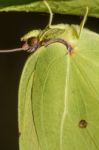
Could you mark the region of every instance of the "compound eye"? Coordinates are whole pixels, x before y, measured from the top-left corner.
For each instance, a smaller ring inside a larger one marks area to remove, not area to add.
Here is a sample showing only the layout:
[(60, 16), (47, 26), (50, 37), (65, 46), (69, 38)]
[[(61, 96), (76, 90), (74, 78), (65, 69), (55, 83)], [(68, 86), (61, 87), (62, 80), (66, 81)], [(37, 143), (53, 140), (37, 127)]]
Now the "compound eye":
[(32, 37), (27, 40), (27, 45), (28, 43), (29, 47), (34, 47), (32, 46), (38, 45), (39, 41), (40, 40), (36, 37)]

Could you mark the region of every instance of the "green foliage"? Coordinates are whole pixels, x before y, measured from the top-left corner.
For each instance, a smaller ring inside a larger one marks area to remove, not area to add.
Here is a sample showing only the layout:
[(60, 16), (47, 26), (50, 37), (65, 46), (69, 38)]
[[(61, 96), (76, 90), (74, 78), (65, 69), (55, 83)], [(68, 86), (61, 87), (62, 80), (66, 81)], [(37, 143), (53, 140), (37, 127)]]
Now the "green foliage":
[[(97, 0), (84, 0), (86, 1), (78, 0), (47, 0), (47, 1), (52, 9), (53, 12), (57, 13), (66, 14), (70, 14), (83, 15), (85, 11), (85, 8), (88, 7), (89, 9), (89, 13), (88, 15), (90, 16), (99, 17), (99, 1)], [(45, 5), (44, 4), (43, 0), (15, 0), (17, 1), (13, 0), (0, 0), (0, 11), (29, 11), (44, 12), (48, 12), (48, 11)]]
[(57, 32), (59, 37), (66, 40), (72, 45), (73, 49), (72, 53), (69, 53), (67, 49), (63, 44), (59, 43), (53, 43), (46, 47), (42, 47), (38, 49), (35, 53), (30, 55), (24, 67), (20, 82), (19, 93), (19, 103), (18, 110), (20, 139), (19, 137), (20, 150), (74, 150), (72, 149), (79, 150), (98, 150), (99, 148), (99, 84), (99, 35), (93, 32), (86, 29), (82, 30), (80, 37), (78, 36), (81, 26), (69, 25), (64, 25), (64, 29), (61, 29), (61, 34), (57, 29), (48, 29), (46, 32), (42, 30), (43, 38), (53, 36), (54, 39), (56, 35), (52, 33), (55, 30), (57, 36)]

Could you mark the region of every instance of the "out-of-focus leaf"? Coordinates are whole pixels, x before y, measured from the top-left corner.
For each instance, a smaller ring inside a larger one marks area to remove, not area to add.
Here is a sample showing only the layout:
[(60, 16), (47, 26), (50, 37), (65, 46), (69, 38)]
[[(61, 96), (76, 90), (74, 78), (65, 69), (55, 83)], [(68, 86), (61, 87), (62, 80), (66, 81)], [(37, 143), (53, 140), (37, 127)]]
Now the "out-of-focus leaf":
[[(84, 15), (85, 9), (87, 6), (89, 9), (89, 16), (92, 16), (99, 17), (99, 0), (83, 0), (85, 1), (79, 0), (47, 0), (47, 1), (52, 9), (53, 12), (58, 13), (65, 14), (69, 14)], [(26, 11), (43, 12), (48, 12), (48, 11), (45, 5), (44, 4), (43, 0), (15, 0), (17, 1), (13, 0), (0, 0), (0, 11)]]

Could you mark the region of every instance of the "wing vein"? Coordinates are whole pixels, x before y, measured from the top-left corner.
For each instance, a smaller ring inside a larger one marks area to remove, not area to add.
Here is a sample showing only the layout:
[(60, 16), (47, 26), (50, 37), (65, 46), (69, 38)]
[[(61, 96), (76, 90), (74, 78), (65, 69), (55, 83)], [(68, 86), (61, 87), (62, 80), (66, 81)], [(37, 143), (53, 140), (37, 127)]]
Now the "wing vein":
[(60, 130), (60, 150), (64, 149), (63, 148), (63, 132), (64, 124), (66, 116), (68, 113), (68, 97), (69, 87), (69, 83), (70, 69), (70, 58), (68, 54), (67, 61), (67, 68), (66, 75), (67, 73), (65, 83), (65, 89), (64, 102), (64, 108), (62, 117), (61, 121)]

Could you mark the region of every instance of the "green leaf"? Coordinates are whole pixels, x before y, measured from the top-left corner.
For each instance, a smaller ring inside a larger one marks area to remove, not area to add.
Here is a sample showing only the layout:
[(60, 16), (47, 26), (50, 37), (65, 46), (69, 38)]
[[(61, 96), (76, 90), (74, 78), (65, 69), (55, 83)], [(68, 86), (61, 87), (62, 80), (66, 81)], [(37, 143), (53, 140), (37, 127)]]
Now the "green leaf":
[(64, 44), (58, 42), (51, 44), (46, 47), (41, 47), (33, 54), (29, 57), (24, 67), (20, 82), (19, 91), (19, 102), (18, 111), (19, 123), (19, 127), (20, 139), (19, 137), (20, 150), (74, 150), (72, 149), (79, 150), (98, 150), (99, 148), (99, 35), (93, 32), (83, 28), (80, 38), (77, 38), (76, 33), (80, 30), (79, 26), (71, 25), (73, 26), (66, 25), (65, 28), (68, 32), (64, 32), (60, 37), (65, 39), (72, 45), (73, 49), (70, 54)]
[[(85, 11), (85, 8), (88, 7), (89, 9), (89, 13), (88, 15), (90, 16), (99, 17), (99, 1), (97, 0), (87, 0), (83, 1), (81, 0), (75, 0), (77, 1), (73, 0), (47, 0), (47, 1), (52, 9), (53, 12), (58, 13), (65, 14), (69, 14), (84, 15)], [(12, 0), (0, 0), (0, 11), (27, 11), (44, 12), (48, 12), (48, 10), (44, 4), (43, 0), (42, 1), (40, 0), (16, 0), (18, 1)]]

